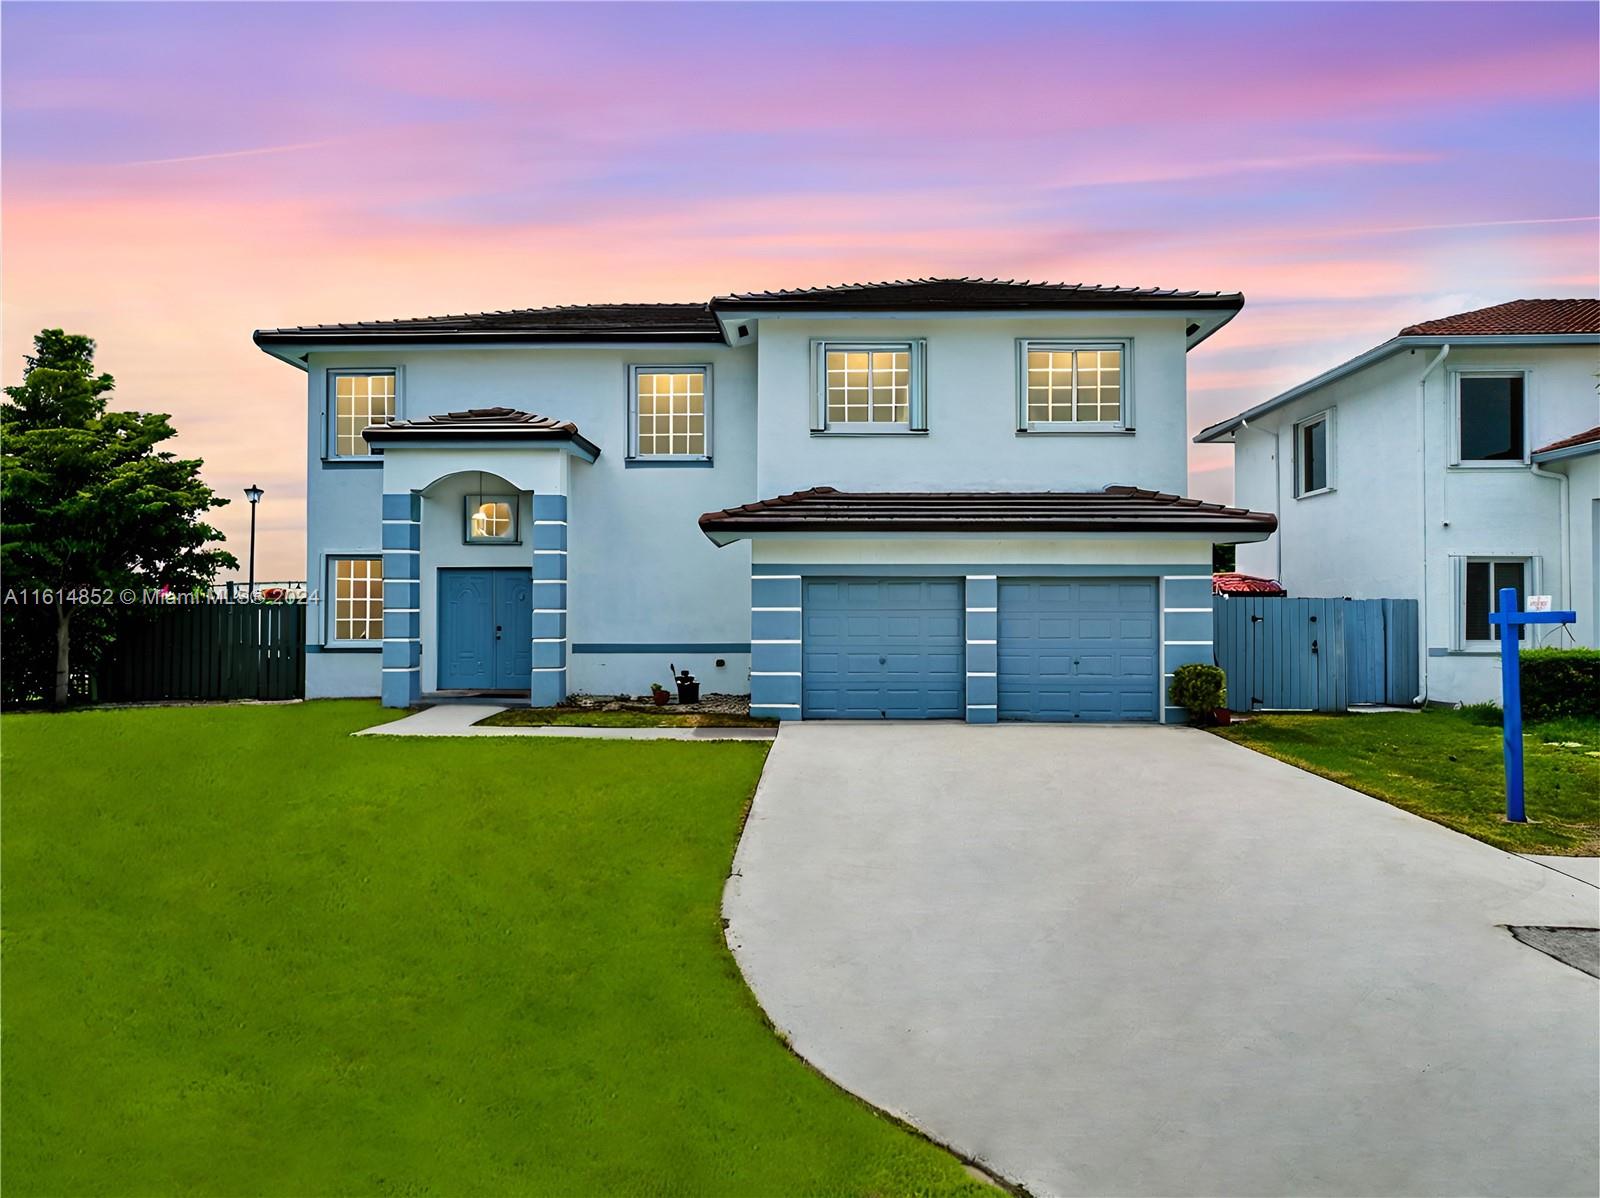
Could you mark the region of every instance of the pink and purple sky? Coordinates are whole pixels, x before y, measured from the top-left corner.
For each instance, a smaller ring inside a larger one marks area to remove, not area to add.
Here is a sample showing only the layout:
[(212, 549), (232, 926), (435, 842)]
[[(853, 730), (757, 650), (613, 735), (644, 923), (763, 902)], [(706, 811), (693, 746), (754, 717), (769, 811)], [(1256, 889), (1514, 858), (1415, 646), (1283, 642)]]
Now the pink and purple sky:
[[(1190, 426), (1198, 429), (1385, 339), (1406, 323), (1518, 297), (1595, 295), (1600, 227), (1600, 8), (1592, 4), (911, 5), (5, 4), (3, 14), (4, 381), (17, 382), (32, 332), (51, 325), (96, 336), (120, 405), (169, 411), (215, 487), (238, 501), (215, 517), (243, 558), (249, 482), (264, 486), (257, 577), (303, 576), (304, 377), (252, 347), (254, 327), (593, 301), (698, 300), (731, 290), (957, 274), (1244, 291), (1245, 312), (1191, 356)], [(1191, 494), (1230, 497), (1231, 451), (1191, 446)]]

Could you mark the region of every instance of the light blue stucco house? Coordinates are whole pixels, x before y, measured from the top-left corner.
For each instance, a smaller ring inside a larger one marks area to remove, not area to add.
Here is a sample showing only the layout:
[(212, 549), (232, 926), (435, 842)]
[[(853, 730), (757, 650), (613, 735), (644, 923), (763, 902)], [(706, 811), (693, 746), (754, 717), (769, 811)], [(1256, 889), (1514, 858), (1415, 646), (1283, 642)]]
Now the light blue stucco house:
[(1179, 721), (1166, 690), (1177, 665), (1212, 660), (1211, 545), (1262, 540), (1276, 528), (1273, 516), (1186, 499), (1186, 354), (1241, 309), (1239, 294), (936, 279), (722, 296), (707, 303), (595, 305), (257, 331), (258, 346), (307, 373), (309, 643), (307, 696), (375, 696), (400, 707), (448, 694), (497, 693), (549, 705), (572, 693), (640, 693), (675, 665), (695, 671), (708, 691), (750, 694), (754, 714), (782, 718), (906, 718)]

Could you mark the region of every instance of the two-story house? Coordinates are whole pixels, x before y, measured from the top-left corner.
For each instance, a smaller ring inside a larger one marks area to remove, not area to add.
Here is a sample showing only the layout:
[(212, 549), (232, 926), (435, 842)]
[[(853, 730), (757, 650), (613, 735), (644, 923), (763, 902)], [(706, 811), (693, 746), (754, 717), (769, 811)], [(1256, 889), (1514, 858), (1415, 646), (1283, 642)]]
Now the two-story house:
[(1165, 684), (1179, 664), (1212, 660), (1211, 545), (1266, 538), (1274, 517), (1180, 497), (1186, 485), (1186, 354), (1239, 312), (1239, 294), (934, 279), (716, 297), (708, 303), (597, 305), (257, 331), (258, 346), (307, 373), (308, 571), (315, 592), (306, 675), (308, 696), (380, 695), (387, 705), (413, 705), (440, 693), (505, 692), (544, 706), (573, 693), (639, 693), (674, 665), (694, 671), (708, 690), (751, 694), (753, 713), (780, 718), (907, 718), (1178, 721)]
[(1279, 516), (1277, 533), (1238, 550), (1238, 569), (1279, 579), (1291, 595), (1418, 599), (1423, 700), (1466, 702), (1499, 699), (1498, 631), (1488, 621), (1501, 587), (1550, 596), (1559, 608), (1577, 610), (1578, 624), (1523, 630), (1529, 644), (1600, 646), (1595, 589), (1600, 570), (1600, 354), (1600, 302), (1592, 298), (1517, 301), (1407, 326), (1387, 342), (1196, 435), (1199, 442), (1231, 442), (1235, 450), (1235, 502)]

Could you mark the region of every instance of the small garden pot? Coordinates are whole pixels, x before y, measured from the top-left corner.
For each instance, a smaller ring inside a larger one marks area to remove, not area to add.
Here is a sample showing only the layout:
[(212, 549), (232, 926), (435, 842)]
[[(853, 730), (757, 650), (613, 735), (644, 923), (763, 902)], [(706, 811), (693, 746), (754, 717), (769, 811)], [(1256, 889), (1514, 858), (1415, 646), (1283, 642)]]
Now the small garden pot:
[(663, 689), (661, 690), (652, 690), (651, 696), (656, 706), (663, 706), (667, 705), (670, 699), (670, 693)]
[(1212, 712), (1213, 724), (1220, 726), (1226, 726), (1231, 724), (1231, 713), (1229, 709), (1225, 708), (1217, 708)]

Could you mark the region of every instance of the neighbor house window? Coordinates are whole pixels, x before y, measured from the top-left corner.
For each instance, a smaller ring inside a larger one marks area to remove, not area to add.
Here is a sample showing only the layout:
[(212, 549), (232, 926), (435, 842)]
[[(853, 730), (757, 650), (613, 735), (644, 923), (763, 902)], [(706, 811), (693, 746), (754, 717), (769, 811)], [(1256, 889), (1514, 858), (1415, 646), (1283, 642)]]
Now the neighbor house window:
[(1458, 460), (1463, 463), (1522, 462), (1526, 460), (1525, 424), (1526, 376), (1520, 373), (1460, 375), (1458, 379)]
[(1301, 498), (1332, 489), (1332, 480), (1330, 452), (1331, 448), (1331, 413), (1323, 412), (1295, 425), (1296, 493)]
[(704, 366), (643, 367), (631, 367), (630, 419), (632, 424), (631, 457), (636, 460), (705, 461), (711, 458), (710, 415), (710, 369)]
[(817, 392), (814, 407), (813, 430), (820, 432), (904, 432), (925, 430), (922, 374), (923, 344), (919, 341), (891, 343), (854, 343), (820, 342), (816, 345)]
[(1128, 349), (1126, 343), (1023, 342), (1019, 343), (1021, 382), (1019, 428), (1026, 431), (1122, 431), (1129, 427), (1126, 376)]
[[(1499, 641), (1500, 627), (1489, 623), (1489, 615), (1499, 609), (1499, 589), (1506, 587), (1515, 588), (1519, 609), (1524, 605), (1529, 571), (1527, 559), (1466, 559), (1461, 564), (1462, 592), (1461, 619), (1461, 641), (1466, 645)], [(1519, 640), (1525, 636), (1526, 627), (1518, 627)]]
[(470, 543), (514, 543), (517, 539), (517, 501), (514, 495), (469, 494), (465, 498), (465, 540)]
[(334, 642), (380, 644), (383, 638), (383, 568), (381, 558), (373, 557), (331, 558), (331, 587), (333, 602), (331, 638)]
[(397, 376), (395, 370), (371, 372), (330, 371), (329, 382), (332, 399), (329, 406), (332, 420), (331, 439), (333, 457), (365, 457), (373, 452), (362, 436), (364, 428), (391, 420), (396, 416)]

